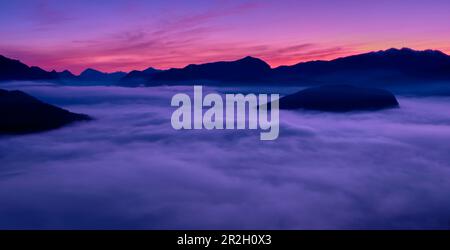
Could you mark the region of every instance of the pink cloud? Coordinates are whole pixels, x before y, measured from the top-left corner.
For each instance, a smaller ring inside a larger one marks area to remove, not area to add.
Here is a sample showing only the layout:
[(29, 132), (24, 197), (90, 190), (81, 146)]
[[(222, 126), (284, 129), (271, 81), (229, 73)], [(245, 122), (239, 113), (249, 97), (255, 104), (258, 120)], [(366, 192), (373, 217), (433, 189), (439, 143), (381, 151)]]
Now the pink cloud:
[[(107, 4), (74, 2), (61, 5), (58, 1), (41, 1), (27, 9), (28, 16), (19, 28), (8, 25), (0, 25), (0, 33), (4, 38), (0, 43), (0, 54), (21, 60), (27, 64), (40, 66), (48, 70), (69, 70), (78, 73), (88, 67), (110, 72), (119, 70), (124, 71), (146, 68), (150, 66), (160, 68), (181, 67), (193, 63), (201, 63), (220, 60), (233, 60), (249, 55), (259, 57), (268, 62), (271, 66), (288, 65), (310, 60), (325, 60), (357, 53), (393, 47), (412, 47), (420, 49), (440, 49), (446, 52), (450, 51), (447, 45), (448, 36), (441, 32), (432, 39), (432, 35), (443, 29), (432, 23), (442, 23), (443, 13), (436, 10), (427, 22), (434, 29), (427, 34), (427, 38), (412, 34), (402, 35), (400, 29), (393, 39), (389, 30), (383, 33), (376, 29), (373, 34), (369, 31), (373, 21), (360, 20), (360, 13), (344, 9), (345, 16), (340, 18), (339, 13), (313, 4), (307, 8), (301, 1), (284, 5), (265, 1), (245, 1), (240, 3), (225, 1), (198, 3), (170, 3), (133, 1), (129, 3), (113, 1)], [(386, 10), (386, 20), (380, 18), (380, 22), (388, 24), (394, 23), (390, 16), (395, 8)], [(16, 23), (9, 19), (20, 17), (11, 15), (4, 17), (8, 24)], [(347, 7), (356, 8), (362, 7), (355, 4)], [(407, 23), (408, 19), (403, 19), (402, 23)], [(399, 38), (408, 37), (407, 41)], [(375, 28), (382, 24), (376, 23)], [(358, 29), (365, 27), (363, 31)]]

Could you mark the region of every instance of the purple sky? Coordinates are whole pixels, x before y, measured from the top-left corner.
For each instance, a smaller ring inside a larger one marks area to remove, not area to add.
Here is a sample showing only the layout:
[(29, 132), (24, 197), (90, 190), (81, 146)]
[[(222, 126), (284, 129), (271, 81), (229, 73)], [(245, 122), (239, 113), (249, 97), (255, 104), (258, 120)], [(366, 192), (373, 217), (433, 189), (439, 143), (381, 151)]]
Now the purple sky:
[(218, 60), (231, 60), (250, 55), (262, 58), (274, 67), (314, 59), (329, 59), (357, 53), (394, 47), (409, 47), (417, 49), (437, 49), (450, 53), (450, 19), (448, 13), (450, 2), (437, 0), (385, 1), (348, 0), (336, 1), (143, 1), (136, 0), (120, 1), (52, 1), (26, 0), (10, 1), (0, 0), (0, 54), (20, 60), (28, 64), (40, 66), (48, 70), (55, 69), (59, 70), (68, 69), (77, 73), (89, 66), (105, 71), (141, 69), (151, 66), (159, 68), (180, 67), (190, 63), (199, 63)]

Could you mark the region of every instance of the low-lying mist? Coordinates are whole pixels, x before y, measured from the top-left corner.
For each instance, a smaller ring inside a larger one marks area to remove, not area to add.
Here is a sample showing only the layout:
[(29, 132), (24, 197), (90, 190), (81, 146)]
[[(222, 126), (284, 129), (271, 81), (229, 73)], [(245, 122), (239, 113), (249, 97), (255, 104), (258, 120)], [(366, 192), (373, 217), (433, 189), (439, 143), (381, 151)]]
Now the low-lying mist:
[[(241, 130), (193, 130), (175, 131), (169, 122), (173, 109), (170, 105), (170, 98), (177, 92), (192, 93), (193, 87), (159, 87), (143, 88), (55, 86), (51, 85), (10, 83), (1, 87), (22, 90), (44, 101), (81, 113), (93, 116), (95, 121), (78, 123), (61, 129), (32, 135), (0, 137), (0, 228), (91, 229), (269, 229), (450, 228), (450, 97), (398, 97), (401, 108), (382, 111), (335, 114), (284, 110), (280, 112), (280, 137), (274, 141), (259, 141), (259, 131)], [(226, 91), (219, 88), (209, 88), (210, 91)]]

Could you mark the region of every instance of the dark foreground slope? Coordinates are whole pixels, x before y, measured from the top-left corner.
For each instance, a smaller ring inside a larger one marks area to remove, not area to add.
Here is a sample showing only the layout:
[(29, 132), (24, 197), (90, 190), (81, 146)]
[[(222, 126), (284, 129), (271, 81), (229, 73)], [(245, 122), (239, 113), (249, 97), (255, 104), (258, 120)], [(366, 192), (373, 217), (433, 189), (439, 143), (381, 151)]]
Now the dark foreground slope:
[(81, 121), (90, 120), (91, 118), (86, 115), (73, 113), (55, 106), (42, 102), (35, 98), (21, 91), (8, 91), (0, 89), (0, 134), (20, 134), (44, 131), (58, 128), (76, 121)]

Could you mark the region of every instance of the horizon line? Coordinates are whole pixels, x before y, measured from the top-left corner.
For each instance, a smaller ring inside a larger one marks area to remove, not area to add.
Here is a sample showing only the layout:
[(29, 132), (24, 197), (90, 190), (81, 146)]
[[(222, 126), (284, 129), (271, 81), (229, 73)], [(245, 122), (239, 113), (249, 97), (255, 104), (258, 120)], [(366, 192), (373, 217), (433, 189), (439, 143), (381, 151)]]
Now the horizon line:
[(0, 54), (0, 56), (4, 57), (8, 59), (17, 61), (24, 64), (29, 67), (37, 67), (44, 70), (48, 72), (55, 72), (59, 73), (67, 71), (76, 76), (80, 76), (84, 72), (88, 70), (94, 70), (99, 72), (108, 74), (119, 73), (124, 73), (128, 74), (134, 71), (143, 71), (147, 69), (152, 68), (156, 70), (160, 70), (181, 69), (188, 67), (190, 65), (199, 65), (212, 63), (227, 62), (233, 62), (241, 60), (249, 57), (257, 59), (262, 61), (268, 65), (272, 69), (283, 67), (288, 67), (303, 63), (313, 62), (317, 62), (321, 61), (324, 62), (328, 62), (348, 57), (355, 56), (372, 53), (384, 52), (390, 50), (410, 50), (420, 52), (432, 51), (441, 53), (445, 55), (450, 56), (450, 55), (445, 52), (441, 50), (435, 49), (424, 49), (420, 50), (409, 47), (403, 47), (399, 48), (395, 47), (388, 47), (390, 48), (379, 50), (371, 50), (345, 56), (339, 56), (332, 59), (301, 60), (293, 64), (279, 65), (274, 67), (269, 63), (263, 59), (259, 57), (248, 55), (244, 56), (231, 60), (224, 60), (212, 61), (201, 63), (193, 63), (187, 64), (182, 67), (173, 67), (164, 69), (158, 68), (152, 67), (154, 66), (149, 66), (141, 70), (134, 69), (127, 71), (104, 71), (96, 69), (92, 67), (87, 67), (78, 74), (74, 74), (70, 69), (66, 69), (59, 71), (55, 70), (57, 69), (46, 70), (42, 67), (37, 65), (29, 65), (25, 63), (20, 59), (12, 58)]

